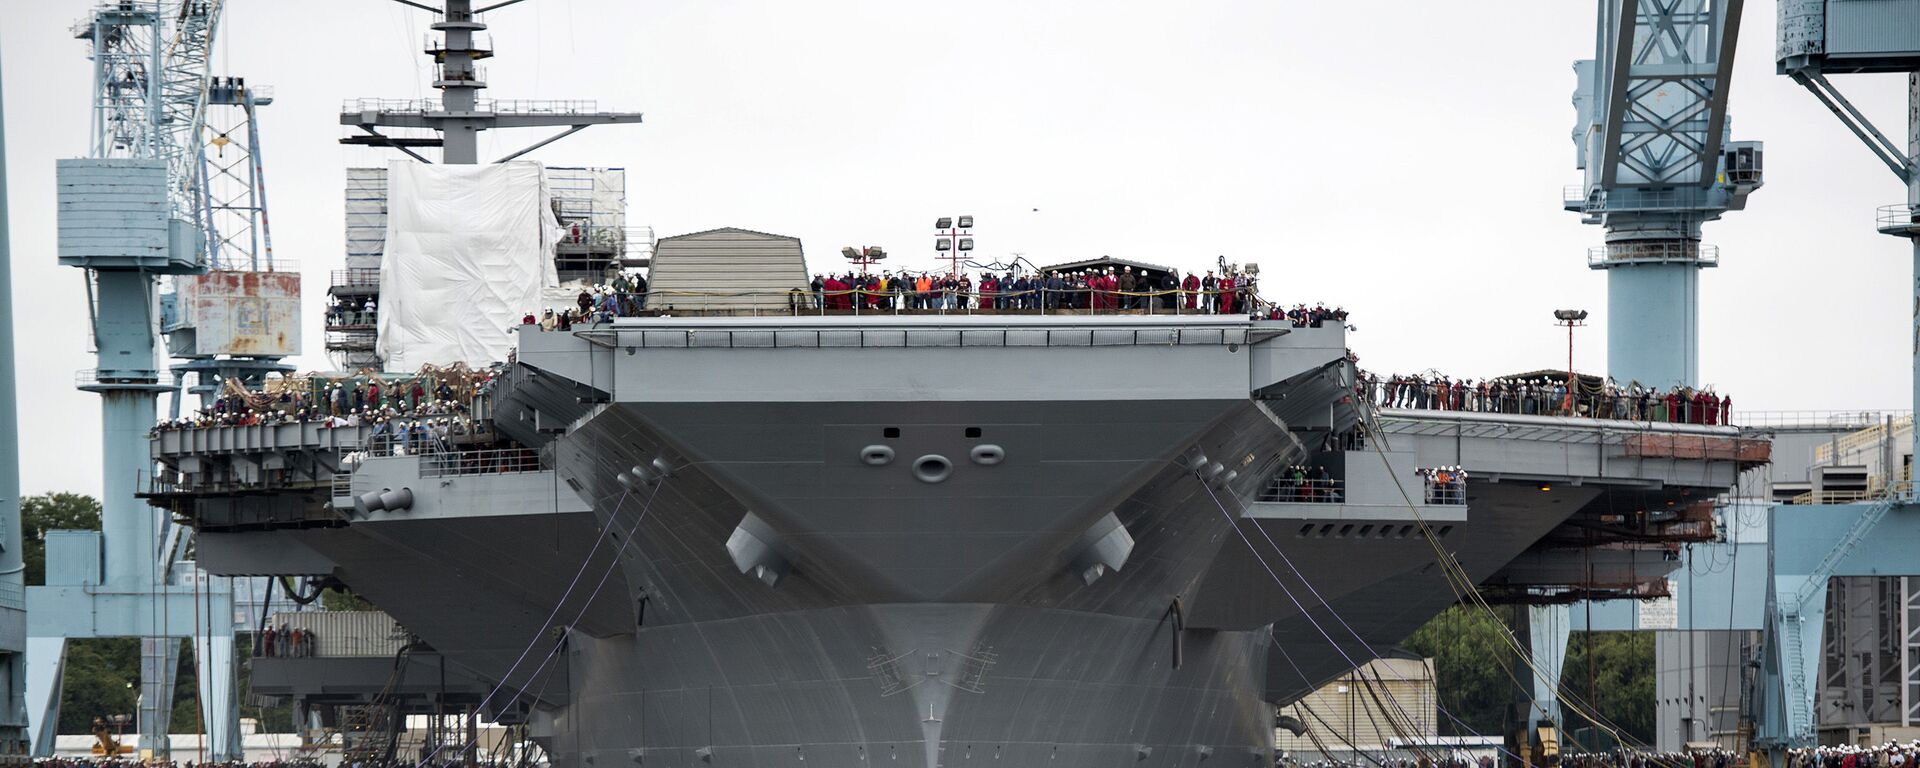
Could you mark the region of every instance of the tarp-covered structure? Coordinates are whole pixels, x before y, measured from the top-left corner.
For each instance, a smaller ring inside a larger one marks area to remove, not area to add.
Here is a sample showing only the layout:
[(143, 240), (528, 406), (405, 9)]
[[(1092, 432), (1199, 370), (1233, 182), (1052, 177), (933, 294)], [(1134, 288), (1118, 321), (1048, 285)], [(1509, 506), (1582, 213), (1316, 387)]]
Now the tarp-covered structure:
[(560, 233), (540, 163), (516, 162), (486, 165), (433, 165), (397, 161), (388, 166), (388, 206), (385, 248), (381, 263), (378, 352), (387, 371), (411, 371), (423, 366), (462, 363), (476, 367), (505, 360), (512, 344), (511, 329), (542, 304), (542, 289), (558, 283), (553, 256)]

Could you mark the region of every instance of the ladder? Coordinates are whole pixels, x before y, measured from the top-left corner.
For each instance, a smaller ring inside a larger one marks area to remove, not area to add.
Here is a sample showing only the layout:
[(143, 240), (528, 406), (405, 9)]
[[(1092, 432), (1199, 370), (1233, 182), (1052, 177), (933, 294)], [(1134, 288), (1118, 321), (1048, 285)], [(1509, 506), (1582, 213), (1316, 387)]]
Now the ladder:
[(1802, 654), (1803, 643), (1801, 629), (1804, 622), (1797, 604), (1788, 611), (1784, 610), (1780, 618), (1781, 661), (1787, 672), (1789, 694), (1785, 698), (1788, 732), (1794, 734), (1806, 734), (1812, 731), (1811, 693), (1806, 683), (1806, 672)]

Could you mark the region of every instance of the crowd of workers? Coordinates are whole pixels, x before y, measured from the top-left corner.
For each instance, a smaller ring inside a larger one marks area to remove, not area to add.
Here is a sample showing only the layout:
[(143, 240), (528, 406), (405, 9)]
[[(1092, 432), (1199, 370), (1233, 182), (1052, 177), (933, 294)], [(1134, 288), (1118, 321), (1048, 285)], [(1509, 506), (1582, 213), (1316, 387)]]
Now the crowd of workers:
[[(98, 757), (84, 758), (65, 757), (37, 758), (32, 763), (38, 768), (328, 768), (329, 764), (322, 760), (305, 758), (259, 761), (207, 761), (203, 762), (153, 759), (135, 760), (129, 756), (117, 758)], [(468, 764), (458, 750), (446, 750), (446, 755), (429, 761), (418, 760), (402, 757), (391, 761), (362, 759), (342, 760), (333, 768), (464, 768)], [(474, 768), (526, 768), (528, 763), (513, 760), (503, 761), (481, 759), (473, 763)]]
[(809, 286), (813, 303), (805, 308), (847, 312), (858, 308), (874, 311), (892, 310), (1095, 311), (1155, 310), (1170, 313), (1234, 314), (1255, 312), (1258, 295), (1254, 278), (1242, 272), (1189, 274), (1183, 278), (1177, 270), (1158, 275), (1126, 266), (1115, 268), (1050, 271), (1044, 274), (980, 273), (977, 278), (964, 272), (944, 275), (930, 273), (816, 274)]
[(1695, 749), (1682, 752), (1656, 752), (1627, 749), (1604, 752), (1562, 754), (1560, 762), (1561, 768), (1742, 768), (1748, 763), (1745, 756), (1723, 749)]
[(1443, 466), (1430, 468), (1419, 468), (1417, 472), (1424, 480), (1425, 504), (1465, 504), (1465, 484), (1469, 475), (1461, 466)]
[(317, 636), (314, 630), (296, 627), (290, 629), (283, 623), (278, 626), (268, 626), (254, 634), (254, 655), (261, 657), (288, 658), (312, 657), (317, 643)]
[(377, 325), (378, 305), (376, 296), (338, 296), (330, 294), (327, 301), (326, 316), (326, 323), (329, 328), (356, 327), (364, 326), (371, 327)]
[[(787, 310), (794, 314), (848, 312), (1131, 312), (1181, 314), (1243, 314), (1259, 319), (1287, 321), (1297, 327), (1320, 327), (1329, 323), (1344, 325), (1348, 315), (1344, 308), (1300, 303), (1290, 307), (1260, 298), (1255, 277), (1241, 271), (1182, 274), (1175, 269), (1163, 274), (1125, 267), (1055, 271), (1034, 274), (902, 272), (815, 274), (808, 286), (787, 292)], [(521, 325), (538, 325), (544, 331), (570, 331), (574, 325), (607, 323), (616, 318), (648, 314), (650, 289), (646, 276), (615, 271), (605, 282), (583, 288), (572, 307), (551, 307), (522, 316)], [(351, 324), (355, 319), (373, 323), (375, 307), (330, 303), (329, 325)]]
[(1551, 376), (1489, 379), (1453, 378), (1437, 374), (1380, 376), (1362, 371), (1358, 382), (1359, 393), (1368, 403), (1383, 408), (1393, 408), (1543, 415), (1575, 415), (1584, 417), (1651, 422), (1726, 425), (1730, 422), (1731, 398), (1708, 389), (1683, 388), (1657, 389), (1608, 381), (1595, 387), (1576, 378), (1570, 395), (1567, 378)]
[(1339, 503), (1344, 500), (1341, 485), (1324, 466), (1308, 467), (1304, 465), (1293, 465), (1282, 470), (1274, 479), (1271, 494), (1275, 501), (1303, 503)]
[(32, 764), (38, 768), (133, 768), (137, 766), (144, 768), (326, 768), (325, 762), (309, 759), (258, 761), (207, 761), (203, 762), (149, 759), (137, 760), (126, 757), (115, 758), (101, 757), (82, 758), (66, 757), (36, 758)]
[(1875, 746), (1839, 745), (1789, 750), (1785, 768), (1902, 768), (1909, 766), (1920, 765), (1920, 739), (1904, 743), (1891, 741)]
[(1309, 762), (1301, 762), (1293, 759), (1277, 758), (1275, 764), (1289, 768), (1495, 768), (1498, 762), (1493, 756), (1487, 755), (1476, 757), (1462, 753), (1457, 752), (1442, 756), (1424, 756), (1416, 758), (1392, 758), (1369, 755), (1362, 759), (1349, 760), (1325, 759)]
[(406, 447), (449, 443), (457, 438), (490, 434), (484, 421), (473, 418), (473, 401), (487, 393), (500, 369), (471, 370), (462, 365), (445, 368), (428, 367), (413, 375), (391, 377), (369, 373), (332, 379), (318, 374), (270, 380), (263, 390), (248, 390), (233, 382), (209, 406), (191, 415), (157, 422), (155, 431), (318, 422), (323, 428), (373, 426), (374, 437), (391, 436), (391, 442), (406, 453)]
[(644, 276), (621, 273), (608, 282), (587, 287), (578, 294), (574, 306), (556, 311), (553, 307), (546, 308), (540, 316), (529, 313), (522, 317), (521, 325), (539, 325), (543, 331), (567, 331), (577, 324), (606, 323), (617, 317), (635, 317), (645, 312), (648, 301), (648, 284)]

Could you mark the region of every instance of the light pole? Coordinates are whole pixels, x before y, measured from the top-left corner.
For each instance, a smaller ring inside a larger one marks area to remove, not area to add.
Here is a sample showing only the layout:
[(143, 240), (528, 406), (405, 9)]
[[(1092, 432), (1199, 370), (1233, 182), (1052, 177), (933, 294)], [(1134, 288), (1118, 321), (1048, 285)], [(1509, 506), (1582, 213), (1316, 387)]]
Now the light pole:
[(885, 259), (887, 255), (882, 247), (874, 246), (867, 246), (861, 248), (843, 247), (842, 252), (843, 256), (851, 262), (861, 275), (867, 275), (868, 267)]
[(1567, 394), (1563, 410), (1566, 415), (1574, 415), (1574, 404), (1577, 391), (1577, 384), (1573, 364), (1573, 329), (1585, 325), (1584, 321), (1588, 316), (1588, 311), (1567, 309), (1568, 310), (1555, 310), (1553, 314), (1558, 324), (1567, 327), (1568, 334)]
[(955, 217), (939, 217), (936, 222), (936, 258), (944, 258), (950, 261), (950, 276), (958, 276), (958, 265), (964, 257), (963, 252), (970, 252), (974, 246), (970, 231), (974, 222), (974, 216), (967, 215)]

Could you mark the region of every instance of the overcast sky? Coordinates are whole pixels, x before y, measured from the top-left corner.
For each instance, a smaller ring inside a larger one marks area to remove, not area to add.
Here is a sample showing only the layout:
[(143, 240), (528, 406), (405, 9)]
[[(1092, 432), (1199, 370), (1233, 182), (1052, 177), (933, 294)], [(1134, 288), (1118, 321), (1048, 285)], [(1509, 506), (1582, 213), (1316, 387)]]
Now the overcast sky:
[[(485, 63), (493, 98), (596, 98), (603, 108), (645, 111), (645, 125), (595, 128), (533, 154), (549, 164), (626, 167), (631, 222), (652, 224), (661, 236), (730, 225), (802, 237), (814, 270), (835, 268), (842, 245), (882, 245), (904, 266), (931, 266), (933, 218), (972, 213), (983, 258), (1019, 253), (1040, 264), (1106, 254), (1198, 270), (1221, 256), (1260, 263), (1268, 298), (1345, 305), (1359, 329), (1350, 339), (1364, 366), (1379, 372), (1441, 371), (1475, 378), (1563, 364), (1566, 340), (1549, 315), (1557, 307), (1592, 309), (1596, 323), (1579, 331), (1576, 367), (1604, 369), (1605, 275), (1586, 268), (1585, 253), (1603, 234), (1559, 209), (1562, 186), (1575, 183), (1571, 61), (1593, 55), (1593, 3), (1512, 0), (1474, 5), (1407, 2), (900, 2), (896, 0), (533, 0), (490, 15), (497, 57)], [(1766, 184), (1742, 211), (1705, 227), (1723, 262), (1702, 279), (1702, 376), (1745, 409), (1908, 408), (1909, 245), (1872, 231), (1874, 206), (1904, 199), (1898, 181), (1804, 91), (1773, 72), (1774, 3), (1749, 2), (1731, 98), (1734, 139), (1766, 141)], [(329, 272), (342, 266), (342, 169), (386, 163), (385, 152), (339, 146), (338, 108), (350, 97), (432, 97), (421, 47), (430, 16), (383, 0), (230, 0), (214, 69), (277, 90), (262, 119), (276, 256), (302, 265), (307, 295), (304, 368), (326, 367), (319, 319)], [(98, 492), (98, 398), (73, 390), (73, 372), (90, 366), (82, 272), (54, 263), (53, 160), (85, 153), (90, 66), (68, 29), (90, 2), (0, 0), (0, 16), (23, 445), (23, 490)], [(1837, 80), (1892, 135), (1900, 135), (1904, 81), (1856, 76)], [(497, 157), (541, 137), (522, 131), (488, 134), (481, 156)]]

